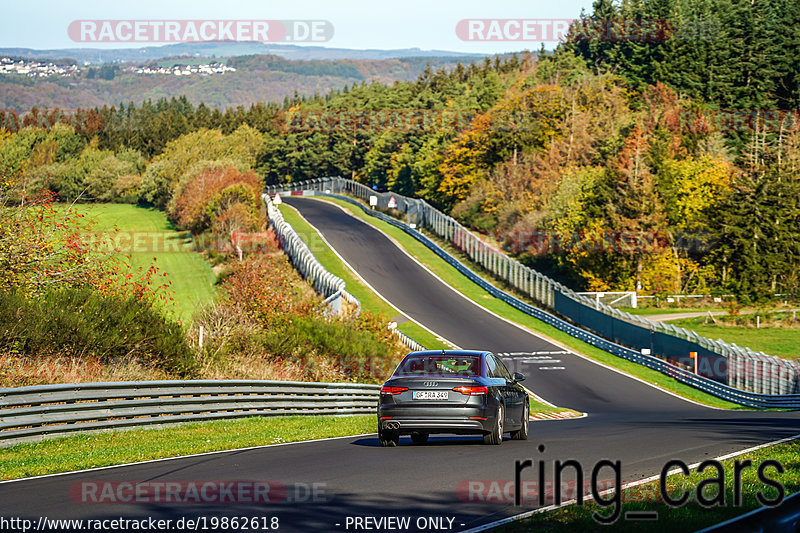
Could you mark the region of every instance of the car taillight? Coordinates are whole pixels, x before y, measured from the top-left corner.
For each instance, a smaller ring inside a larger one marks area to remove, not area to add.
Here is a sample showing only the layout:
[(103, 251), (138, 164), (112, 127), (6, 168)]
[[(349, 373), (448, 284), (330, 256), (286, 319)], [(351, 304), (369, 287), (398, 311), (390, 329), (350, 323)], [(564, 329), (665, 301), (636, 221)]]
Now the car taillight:
[(406, 387), (401, 387), (387, 386), (383, 385), (381, 389), (381, 394), (396, 395), (408, 390), (410, 390)]
[(488, 390), (486, 386), (463, 386), (459, 387), (452, 388), (455, 391), (465, 395), (485, 395)]

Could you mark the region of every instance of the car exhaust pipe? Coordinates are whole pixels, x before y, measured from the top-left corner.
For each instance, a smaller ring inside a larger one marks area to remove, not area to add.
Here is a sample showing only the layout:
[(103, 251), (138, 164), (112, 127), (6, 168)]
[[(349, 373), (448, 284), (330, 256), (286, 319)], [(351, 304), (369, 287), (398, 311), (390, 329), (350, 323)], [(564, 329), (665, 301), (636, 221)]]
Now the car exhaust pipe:
[(400, 423), (395, 421), (388, 421), (384, 423), (384, 428), (390, 430), (398, 430), (400, 427)]

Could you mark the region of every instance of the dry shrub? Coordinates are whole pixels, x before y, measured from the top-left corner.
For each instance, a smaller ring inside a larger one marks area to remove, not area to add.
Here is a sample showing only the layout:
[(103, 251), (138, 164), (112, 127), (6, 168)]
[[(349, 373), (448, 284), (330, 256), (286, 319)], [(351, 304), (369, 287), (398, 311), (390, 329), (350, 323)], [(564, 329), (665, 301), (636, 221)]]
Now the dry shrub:
[(131, 359), (105, 364), (96, 358), (68, 357), (29, 357), (11, 353), (1, 353), (0, 358), (0, 387), (15, 387), (61, 383), (79, 383), (117, 381), (137, 381), (171, 379), (176, 378), (162, 370), (147, 365), (135, 359)]

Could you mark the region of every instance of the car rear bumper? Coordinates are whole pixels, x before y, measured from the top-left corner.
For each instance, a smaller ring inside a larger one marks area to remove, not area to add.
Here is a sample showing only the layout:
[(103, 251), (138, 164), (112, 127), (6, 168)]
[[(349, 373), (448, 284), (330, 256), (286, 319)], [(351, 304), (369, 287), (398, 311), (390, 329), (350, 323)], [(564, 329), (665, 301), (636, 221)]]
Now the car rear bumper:
[(487, 396), (476, 396), (464, 398), (463, 403), (447, 402), (406, 402), (398, 403), (392, 398), (382, 398), (378, 408), (379, 429), (393, 431), (406, 435), (417, 431), (426, 433), (479, 434), (491, 432), (496, 423), (497, 409), (493, 403), (487, 402)]
[(428, 433), (481, 434), (490, 431), (495, 421), (488, 419), (484, 420), (464, 418), (460, 419), (454, 418), (416, 418), (394, 417), (380, 420), (380, 428), (383, 430), (396, 431), (402, 434), (406, 434), (416, 431), (420, 431)]

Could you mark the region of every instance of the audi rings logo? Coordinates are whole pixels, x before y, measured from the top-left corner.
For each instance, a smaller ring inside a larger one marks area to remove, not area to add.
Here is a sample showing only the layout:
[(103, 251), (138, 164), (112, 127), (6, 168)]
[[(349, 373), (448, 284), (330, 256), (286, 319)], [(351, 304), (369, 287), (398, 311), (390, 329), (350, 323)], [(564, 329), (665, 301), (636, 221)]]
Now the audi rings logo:
[(429, 387), (434, 387), (438, 385), (438, 382), (434, 381), (425, 381), (424, 384), (424, 386)]

